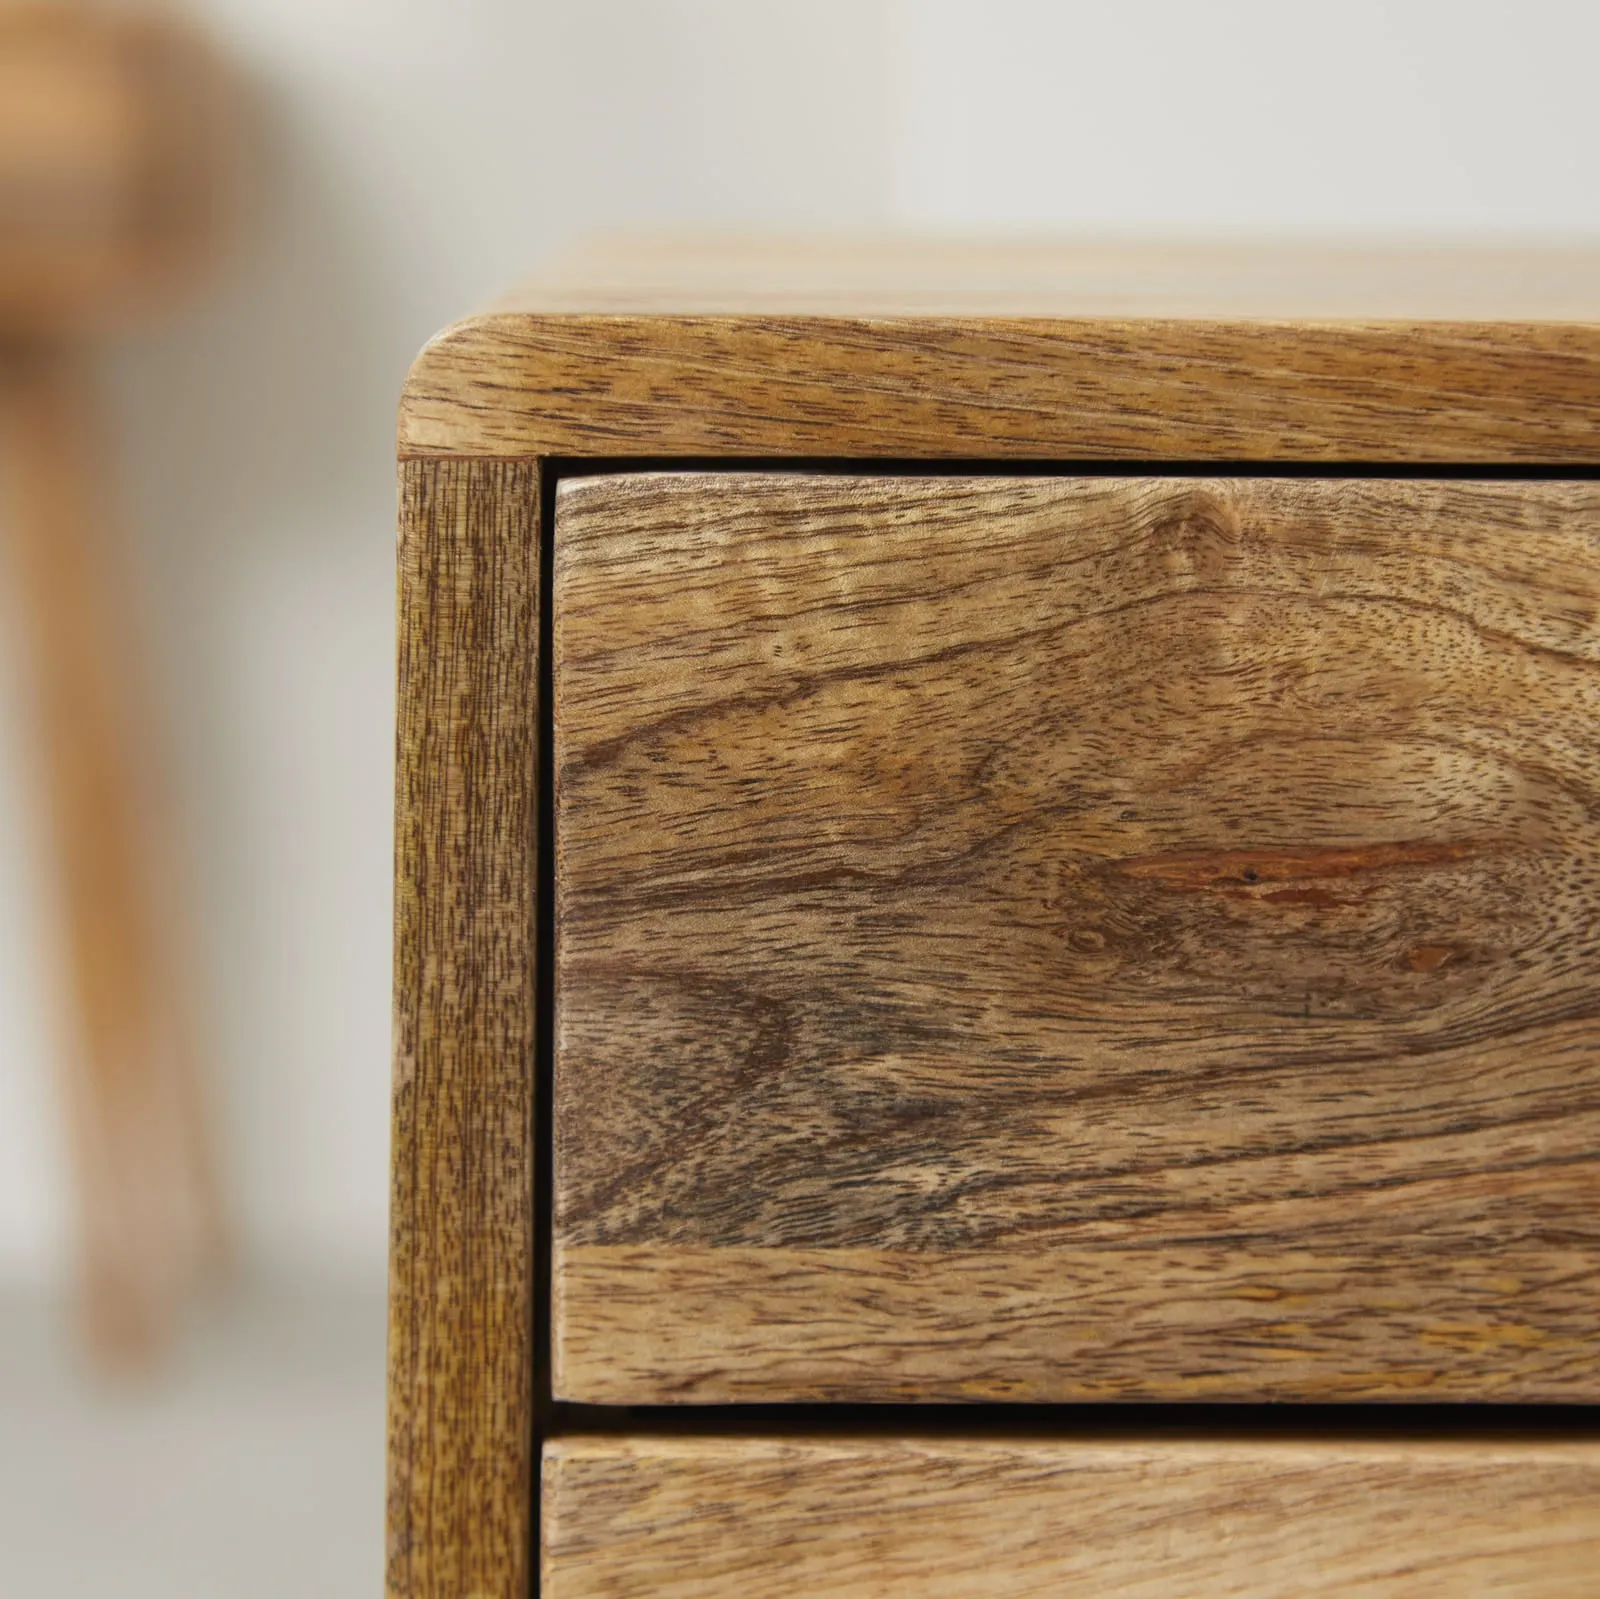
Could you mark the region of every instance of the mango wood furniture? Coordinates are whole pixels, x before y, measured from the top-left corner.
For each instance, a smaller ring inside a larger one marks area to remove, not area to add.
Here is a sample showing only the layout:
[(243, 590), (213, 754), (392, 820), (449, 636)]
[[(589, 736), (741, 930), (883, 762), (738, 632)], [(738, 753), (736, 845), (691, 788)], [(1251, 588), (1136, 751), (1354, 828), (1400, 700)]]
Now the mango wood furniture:
[(1600, 1033), (1600, 259), (1590, 254), (757, 244), (603, 252), (429, 345), (402, 401), (396, 1011), (388, 1587), (392, 1596), (730, 1594), (1589, 1593), (1600, 1547)]
[(97, 1353), (120, 1362), (157, 1352), (185, 1296), (220, 1249), (222, 1226), (192, 1038), (193, 999), (174, 927), (176, 870), (155, 715), (142, 682), (113, 529), (112, 448), (90, 376), (98, 342), (170, 306), (212, 262), (228, 135), (223, 77), (204, 42), (169, 14), (141, 7), (0, 0), (0, 471), (9, 494), (1, 515), (25, 639), (24, 668), (36, 707), (41, 791), (57, 855), (73, 1034), (65, 1094), (76, 1158), (88, 1328)]

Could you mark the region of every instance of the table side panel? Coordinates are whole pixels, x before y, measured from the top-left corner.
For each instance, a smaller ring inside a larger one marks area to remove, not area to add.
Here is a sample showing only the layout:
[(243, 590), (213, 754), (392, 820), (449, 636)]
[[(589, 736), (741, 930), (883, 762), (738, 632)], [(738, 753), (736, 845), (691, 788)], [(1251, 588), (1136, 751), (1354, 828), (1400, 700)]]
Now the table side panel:
[(538, 732), (539, 472), (532, 462), (412, 463), (403, 470), (399, 567), (399, 711), (397, 732), (395, 1041), (389, 1372), (388, 1592), (392, 1599), (525, 1599), (531, 1578), (534, 1421), (532, 1404), (536, 819)]

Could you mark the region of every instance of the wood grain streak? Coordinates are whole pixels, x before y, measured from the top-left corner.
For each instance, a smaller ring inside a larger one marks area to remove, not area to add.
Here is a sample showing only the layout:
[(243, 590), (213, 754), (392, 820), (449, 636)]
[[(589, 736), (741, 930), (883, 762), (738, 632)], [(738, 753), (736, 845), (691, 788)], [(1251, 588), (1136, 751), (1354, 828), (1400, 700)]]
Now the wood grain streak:
[(1359, 1594), (1369, 1599), (1447, 1599), (1491, 1593), (1513, 1599), (1576, 1599), (1593, 1594), (1600, 1553), (1600, 1449), (1589, 1443), (1434, 1444), (1218, 1442), (870, 1441), (568, 1438), (550, 1445), (544, 1464), (546, 1599), (787, 1599), (1033, 1599), (1070, 1593), (1088, 1599), (1153, 1599), (1204, 1594), (1246, 1599)]
[(457, 324), (422, 351), (402, 398), (400, 453), (413, 456), (780, 455), (832, 457), (1593, 464), (1600, 461), (1600, 325), (1579, 322), (1269, 321), (1231, 317), (807, 316), (774, 311), (759, 315), (613, 315), (493, 313)]
[(527, 463), (413, 463), (403, 470), (399, 575), (399, 697), (396, 847), (396, 985), (389, 1408), (388, 1593), (396, 1599), (525, 1599), (531, 1574), (533, 1084), (537, 733), (538, 469)]
[(1600, 484), (1284, 479), (935, 479), (679, 473), (567, 480), (558, 495), (555, 623), (557, 839), (556, 1379), (560, 1396), (580, 1400), (1193, 1397), (1597, 1399), (1600, 1229)]

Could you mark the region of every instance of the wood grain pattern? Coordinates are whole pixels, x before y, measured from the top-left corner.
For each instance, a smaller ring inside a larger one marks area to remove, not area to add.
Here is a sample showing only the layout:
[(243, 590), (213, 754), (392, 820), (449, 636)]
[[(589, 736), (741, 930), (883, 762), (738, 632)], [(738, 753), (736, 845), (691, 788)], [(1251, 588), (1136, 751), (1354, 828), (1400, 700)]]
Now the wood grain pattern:
[(1448, 1599), (1490, 1593), (1520, 1599), (1579, 1599), (1593, 1593), (1600, 1554), (1600, 1449), (1589, 1443), (1452, 1444), (967, 1441), (795, 1441), (567, 1438), (550, 1445), (544, 1465), (546, 1599), (740, 1599), (755, 1593), (766, 1599), (1029, 1599), (1066, 1594), (1092, 1599), (1166, 1599), (1172, 1595), (1227, 1595), (1234, 1599), (1360, 1594), (1368, 1599)]
[(413, 464), (403, 471), (399, 579), (399, 696), (396, 849), (396, 985), (389, 1398), (388, 1593), (395, 1599), (525, 1599), (531, 1575), (533, 1090), (539, 557), (537, 467), (526, 463)]
[(401, 402), (400, 453), (415, 456), (761, 456), (1594, 464), (1600, 457), (1600, 257), (1592, 251), (1353, 250), (1276, 247), (965, 246), (914, 241), (835, 245), (746, 244), (582, 256), (557, 277), (445, 332), (419, 355)]
[(557, 1395), (579, 1400), (1195, 1397), (1600, 1398), (1596, 1278), (1600, 1175), (1600, 484), (1294, 479), (936, 479), (678, 473), (567, 480), (558, 492), (555, 613), (557, 876), (555, 1351)]

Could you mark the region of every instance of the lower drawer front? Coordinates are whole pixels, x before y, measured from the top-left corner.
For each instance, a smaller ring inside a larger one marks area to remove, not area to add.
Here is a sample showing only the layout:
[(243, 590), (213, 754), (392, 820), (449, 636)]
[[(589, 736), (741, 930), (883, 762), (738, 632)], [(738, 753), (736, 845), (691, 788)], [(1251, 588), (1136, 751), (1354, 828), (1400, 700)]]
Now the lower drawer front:
[(1072, 1594), (1079, 1599), (1170, 1599), (1174, 1595), (1363, 1595), (1365, 1599), (1450, 1599), (1485, 1593), (1534, 1599), (1592, 1596), (1600, 1569), (1600, 1449), (1592, 1444), (1139, 1443), (842, 1441), (587, 1438), (552, 1442), (544, 1459), (544, 1593), (548, 1599), (800, 1599), (956, 1599)]
[(558, 1398), (613, 1404), (724, 1400), (1600, 1398), (1600, 483), (1238, 478), (945, 478), (666, 473), (570, 480), (556, 494), (553, 607), (556, 965), (553, 1360)]

